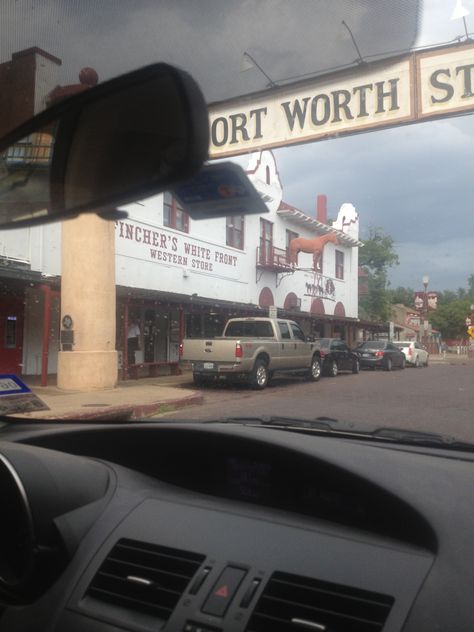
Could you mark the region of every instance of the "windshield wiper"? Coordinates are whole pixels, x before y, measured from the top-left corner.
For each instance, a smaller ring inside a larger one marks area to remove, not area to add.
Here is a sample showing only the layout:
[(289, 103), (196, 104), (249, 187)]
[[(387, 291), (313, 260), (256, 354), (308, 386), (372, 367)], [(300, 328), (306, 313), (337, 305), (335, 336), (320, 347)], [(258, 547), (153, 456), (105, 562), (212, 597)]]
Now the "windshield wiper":
[(233, 423), (245, 425), (249, 425), (256, 424), (264, 426), (283, 427), (307, 429), (319, 429), (325, 431), (332, 432), (334, 429), (329, 422), (334, 423), (339, 420), (329, 417), (322, 416), (314, 419), (295, 418), (280, 416), (236, 416), (216, 420), (217, 422), (226, 423)]
[(342, 426), (336, 428), (331, 424), (338, 423), (338, 420), (330, 417), (322, 416), (312, 419), (297, 418), (278, 416), (237, 416), (214, 420), (215, 423), (225, 423), (268, 427), (320, 434), (326, 436), (336, 436), (342, 438), (353, 438), (374, 440), (409, 445), (416, 445), (424, 447), (438, 447), (459, 450), (474, 451), (474, 444), (460, 441), (449, 435), (389, 427), (380, 427), (373, 430), (356, 430)]
[(434, 447), (446, 447), (459, 449), (474, 450), (474, 444), (457, 440), (455, 437), (439, 433), (435, 433), (389, 427), (379, 427), (370, 433), (374, 437), (401, 443), (415, 444), (420, 445)]

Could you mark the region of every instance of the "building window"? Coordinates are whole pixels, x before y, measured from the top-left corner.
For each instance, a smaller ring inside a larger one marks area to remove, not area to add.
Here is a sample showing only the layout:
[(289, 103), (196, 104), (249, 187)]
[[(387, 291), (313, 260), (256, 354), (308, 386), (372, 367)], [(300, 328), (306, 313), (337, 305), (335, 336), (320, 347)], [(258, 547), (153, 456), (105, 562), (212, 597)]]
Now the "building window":
[(344, 279), (344, 254), (342, 251), (336, 250), (335, 253), (335, 275), (337, 279)]
[(244, 216), (230, 216), (226, 218), (226, 245), (243, 250), (244, 246)]
[(7, 316), (4, 329), (5, 335), (4, 344), (4, 348), (16, 348), (17, 344), (17, 316)]
[(271, 264), (273, 260), (273, 224), (266, 220), (260, 218), (260, 251), (259, 260), (261, 264)]
[(176, 201), (168, 191), (164, 195), (163, 222), (165, 226), (184, 232), (189, 232), (189, 216), (184, 210), (180, 208)]
[[(298, 233), (295, 232), (287, 229), (286, 232), (286, 256), (287, 262), (290, 262), (289, 251), (289, 246), (291, 241), (299, 237)], [(297, 254), (295, 264), (298, 265), (298, 256)]]

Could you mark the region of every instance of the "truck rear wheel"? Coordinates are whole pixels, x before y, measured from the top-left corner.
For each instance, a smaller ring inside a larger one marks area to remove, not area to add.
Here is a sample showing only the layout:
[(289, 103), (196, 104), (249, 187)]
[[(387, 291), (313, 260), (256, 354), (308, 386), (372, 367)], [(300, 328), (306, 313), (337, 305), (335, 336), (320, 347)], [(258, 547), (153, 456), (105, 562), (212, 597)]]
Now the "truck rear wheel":
[(308, 379), (315, 382), (320, 380), (322, 371), (321, 366), (321, 362), (318, 357), (314, 356), (312, 359), (310, 368), (308, 374)]
[(267, 386), (269, 379), (269, 373), (268, 368), (266, 362), (262, 359), (257, 359), (254, 366), (253, 370), (250, 376), (250, 384), (253, 389), (258, 390), (263, 390)]

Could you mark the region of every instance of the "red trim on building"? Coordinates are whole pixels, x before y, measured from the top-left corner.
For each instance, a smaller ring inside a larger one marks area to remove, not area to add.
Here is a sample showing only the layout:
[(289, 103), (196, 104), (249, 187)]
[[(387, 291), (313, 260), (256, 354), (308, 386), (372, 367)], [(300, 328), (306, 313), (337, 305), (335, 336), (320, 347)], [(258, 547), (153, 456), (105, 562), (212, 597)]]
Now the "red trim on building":
[(320, 298), (315, 298), (317, 299), (313, 299), (311, 306), (310, 313), (313, 314), (318, 314), (325, 315), (325, 310), (323, 300)]
[(341, 317), (345, 317), (345, 310), (344, 306), (342, 302), (337, 302), (335, 306), (334, 313), (335, 316)]
[(286, 297), (284, 303), (284, 309), (291, 309), (297, 307), (298, 303), (298, 299), (297, 295), (293, 292), (289, 292)]
[(51, 302), (52, 294), (51, 287), (47, 285), (43, 285), (39, 287), (43, 294), (43, 330), (42, 353), (41, 376), (41, 387), (47, 387), (48, 370), (49, 348), (49, 335), (51, 323)]
[(264, 287), (261, 291), (259, 297), (259, 306), (262, 307), (269, 307), (273, 305), (275, 305), (273, 294), (269, 288), (268, 287)]

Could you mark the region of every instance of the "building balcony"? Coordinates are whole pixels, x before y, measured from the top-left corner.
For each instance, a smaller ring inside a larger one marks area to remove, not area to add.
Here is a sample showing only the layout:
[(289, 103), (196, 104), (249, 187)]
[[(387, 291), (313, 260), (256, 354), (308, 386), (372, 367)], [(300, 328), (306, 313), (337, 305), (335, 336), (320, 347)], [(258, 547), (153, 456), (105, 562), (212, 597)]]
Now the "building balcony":
[(257, 247), (256, 254), (256, 264), (257, 268), (274, 272), (289, 272), (293, 271), (293, 268), (289, 262), (287, 251), (284, 249), (277, 248), (272, 246), (273, 247), (267, 248)]

